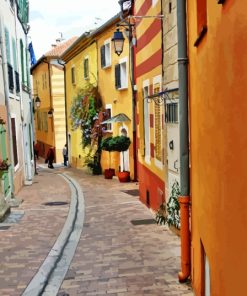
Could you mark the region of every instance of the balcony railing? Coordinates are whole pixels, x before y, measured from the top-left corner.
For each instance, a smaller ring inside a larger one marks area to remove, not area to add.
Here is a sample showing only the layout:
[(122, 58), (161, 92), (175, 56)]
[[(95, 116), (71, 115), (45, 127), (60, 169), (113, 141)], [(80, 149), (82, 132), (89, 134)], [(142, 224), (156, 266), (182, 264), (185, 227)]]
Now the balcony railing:
[(12, 67), (9, 63), (8, 65), (8, 77), (9, 87), (9, 91), (13, 93), (14, 88), (14, 84), (13, 69)]
[(16, 89), (16, 93), (19, 93), (20, 91), (20, 85), (19, 74), (16, 70), (15, 73), (15, 81)]

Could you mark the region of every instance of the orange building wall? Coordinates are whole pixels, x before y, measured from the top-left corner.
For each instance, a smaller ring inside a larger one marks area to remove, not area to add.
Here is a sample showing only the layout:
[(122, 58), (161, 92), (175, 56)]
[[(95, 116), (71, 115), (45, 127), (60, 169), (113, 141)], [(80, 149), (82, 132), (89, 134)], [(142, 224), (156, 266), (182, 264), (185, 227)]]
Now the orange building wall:
[(193, 47), (197, 37), (197, 24), (196, 1), (188, 0), (189, 75), (190, 81), (189, 85), (191, 140), (191, 183), (192, 205), (192, 272), (193, 286), (197, 296), (202, 295), (200, 240), (203, 244), (209, 261), (211, 276), (211, 296), (225, 296), (246, 295), (247, 240), (246, 236), (247, 214), (247, 189), (246, 185), (247, 175), (247, 134), (245, 130), (247, 123), (247, 106), (246, 93), (247, 73), (247, 60), (246, 55), (247, 41), (246, 26), (247, 22), (246, 1), (239, 1), (227, 0), (223, 6), (212, 0), (207, 0), (207, 32), (198, 47)]
[[(153, 102), (149, 102), (149, 114), (143, 114), (143, 106), (144, 102), (143, 93), (143, 84), (148, 83), (150, 96), (153, 92), (153, 83), (159, 76), (160, 80), (160, 92), (162, 89), (162, 48), (161, 21), (156, 18), (144, 18), (142, 19), (137, 19), (136, 26), (137, 46), (135, 50), (136, 64), (135, 75), (136, 73), (137, 95), (137, 135), (138, 157), (138, 175), (140, 190), (140, 200), (152, 208), (157, 210), (162, 202), (165, 200), (165, 185), (164, 180), (165, 176), (164, 165), (164, 142), (161, 146), (162, 152), (162, 160), (159, 167), (157, 166), (155, 158), (155, 119), (154, 112), (155, 106)], [(142, 15), (153, 16), (161, 14), (161, 1), (158, 1), (154, 6), (151, 0), (146, 1), (140, 0), (135, 2), (135, 15)], [(151, 154), (150, 161), (145, 161), (144, 132), (144, 116), (150, 116), (150, 150)], [(163, 121), (163, 111), (163, 107), (161, 107), (161, 115)], [(162, 123), (160, 127), (161, 131), (163, 128)], [(149, 195), (149, 202), (148, 199), (148, 193)]]

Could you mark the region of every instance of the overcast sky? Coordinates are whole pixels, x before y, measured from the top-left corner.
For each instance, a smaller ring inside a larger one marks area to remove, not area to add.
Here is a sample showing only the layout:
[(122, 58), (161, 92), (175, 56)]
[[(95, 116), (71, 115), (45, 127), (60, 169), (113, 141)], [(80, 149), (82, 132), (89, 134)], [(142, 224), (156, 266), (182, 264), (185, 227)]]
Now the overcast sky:
[(30, 0), (30, 24), (31, 28), (29, 33), (30, 39), (32, 41), (36, 59), (40, 58), (46, 52), (51, 49), (51, 44), (54, 44), (56, 39), (60, 37), (60, 32), (62, 32), (64, 38), (67, 39), (74, 36), (79, 36), (86, 31), (97, 27), (115, 15), (120, 11), (118, 0), (61, 0)]

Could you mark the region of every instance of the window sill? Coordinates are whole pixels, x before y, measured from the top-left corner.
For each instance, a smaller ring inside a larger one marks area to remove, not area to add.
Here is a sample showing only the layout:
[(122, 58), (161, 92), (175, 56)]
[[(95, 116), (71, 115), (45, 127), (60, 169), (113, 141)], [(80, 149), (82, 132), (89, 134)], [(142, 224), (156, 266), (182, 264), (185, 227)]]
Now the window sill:
[(207, 26), (203, 26), (194, 44), (195, 47), (199, 47), (198, 46), (202, 40), (205, 35), (206, 35), (207, 31)]
[(127, 90), (128, 88), (126, 85), (125, 87), (117, 88), (117, 90), (122, 91), (123, 90)]
[(111, 64), (107, 65), (101, 68), (103, 69), (105, 69), (103, 70), (111, 68)]

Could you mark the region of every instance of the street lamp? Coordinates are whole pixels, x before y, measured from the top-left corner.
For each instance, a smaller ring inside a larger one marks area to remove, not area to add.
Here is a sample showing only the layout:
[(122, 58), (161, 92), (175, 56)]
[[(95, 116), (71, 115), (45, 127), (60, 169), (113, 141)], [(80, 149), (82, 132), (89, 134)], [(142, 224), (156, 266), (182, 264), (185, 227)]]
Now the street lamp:
[(39, 108), (41, 104), (41, 101), (39, 97), (37, 96), (35, 100), (35, 104), (36, 108)]
[(113, 37), (111, 41), (112, 41), (114, 46), (115, 52), (119, 57), (123, 51), (124, 41), (125, 39), (122, 32), (121, 32), (118, 27), (117, 29), (114, 33)]

